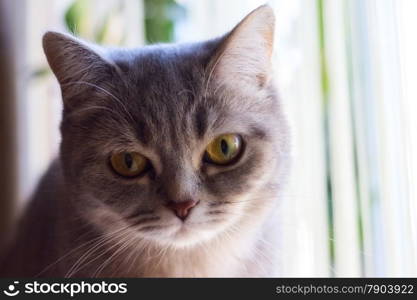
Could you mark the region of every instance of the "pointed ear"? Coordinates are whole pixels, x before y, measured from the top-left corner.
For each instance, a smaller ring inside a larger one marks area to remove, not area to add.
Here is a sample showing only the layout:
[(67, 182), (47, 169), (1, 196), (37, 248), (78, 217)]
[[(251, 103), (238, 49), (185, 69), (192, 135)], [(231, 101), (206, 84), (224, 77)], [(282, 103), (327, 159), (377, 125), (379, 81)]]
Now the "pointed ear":
[(248, 15), (227, 35), (226, 35), (209, 68), (221, 83), (228, 83), (234, 86), (239, 83), (255, 85), (262, 87), (268, 83), (271, 73), (271, 59), (273, 48), (274, 31), (275, 19), (273, 11), (269, 5), (263, 5), (254, 10)]
[(105, 79), (106, 76), (110, 76), (113, 67), (111, 63), (105, 59), (103, 53), (100, 53), (100, 48), (88, 44), (66, 34), (54, 32), (46, 32), (43, 37), (43, 48), (49, 64), (60, 84), (64, 97), (71, 91), (71, 95), (79, 94), (89, 86), (87, 84), (72, 84), (76, 82), (86, 82), (90, 84), (94, 84), (99, 80)]

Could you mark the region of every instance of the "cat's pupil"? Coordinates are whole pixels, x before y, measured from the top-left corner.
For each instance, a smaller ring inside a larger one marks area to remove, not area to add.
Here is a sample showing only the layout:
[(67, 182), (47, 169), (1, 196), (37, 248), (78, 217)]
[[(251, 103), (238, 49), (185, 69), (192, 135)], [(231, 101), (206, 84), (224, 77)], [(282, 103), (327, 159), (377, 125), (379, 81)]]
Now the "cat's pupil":
[(222, 153), (225, 155), (227, 155), (228, 151), (228, 146), (227, 142), (223, 139), (222, 139), (220, 144)]
[(124, 159), (126, 166), (130, 169), (132, 166), (133, 161), (132, 157), (128, 152), (126, 155), (125, 153)]

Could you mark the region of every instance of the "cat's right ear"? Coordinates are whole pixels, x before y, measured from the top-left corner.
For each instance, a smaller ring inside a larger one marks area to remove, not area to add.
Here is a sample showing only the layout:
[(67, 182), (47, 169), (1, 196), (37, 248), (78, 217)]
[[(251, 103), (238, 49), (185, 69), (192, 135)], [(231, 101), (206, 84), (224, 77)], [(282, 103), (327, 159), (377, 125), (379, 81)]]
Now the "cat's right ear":
[(241, 88), (250, 86), (263, 87), (267, 85), (271, 78), (272, 70), (271, 57), (272, 57), (275, 21), (274, 13), (271, 7), (267, 5), (262, 5), (250, 13), (229, 33), (223, 39), (219, 48), (209, 64), (208, 68), (209, 72), (209, 80), (212, 74), (217, 78), (219, 83)]
[(53, 72), (61, 85), (62, 92), (76, 91), (80, 92), (90, 84), (93, 85), (99, 76), (103, 77), (112, 73), (112, 64), (104, 57), (104, 52), (100, 53), (102, 50), (96, 46), (90, 45), (76, 38), (66, 34), (55, 32), (46, 32), (43, 37), (43, 48), (49, 64)]

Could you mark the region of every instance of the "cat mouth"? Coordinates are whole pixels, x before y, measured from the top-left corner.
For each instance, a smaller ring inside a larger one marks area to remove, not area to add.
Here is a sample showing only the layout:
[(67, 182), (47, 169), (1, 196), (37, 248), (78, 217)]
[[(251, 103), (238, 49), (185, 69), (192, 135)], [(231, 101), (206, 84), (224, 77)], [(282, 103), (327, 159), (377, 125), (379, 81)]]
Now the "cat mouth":
[(175, 235), (176, 236), (186, 234), (188, 234), (190, 232), (190, 228), (184, 224), (183, 224), (176, 230)]

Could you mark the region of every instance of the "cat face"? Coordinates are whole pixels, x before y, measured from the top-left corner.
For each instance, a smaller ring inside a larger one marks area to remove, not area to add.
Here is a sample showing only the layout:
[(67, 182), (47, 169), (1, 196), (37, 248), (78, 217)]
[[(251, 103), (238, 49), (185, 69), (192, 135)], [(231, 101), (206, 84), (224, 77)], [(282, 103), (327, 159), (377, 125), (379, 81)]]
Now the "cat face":
[(64, 112), (61, 128), (62, 134), (61, 157), (67, 187), (76, 207), (85, 218), (105, 232), (117, 232), (119, 236), (128, 235), (144, 241), (177, 247), (189, 246), (209, 240), (219, 235), (244, 228), (255, 229), (275, 205), (285, 166), (287, 151), (287, 132), (276, 94), (271, 82), (269, 69), (273, 31), (273, 16), (269, 8), (265, 7), (250, 14), (229, 35), (207, 42), (184, 45), (150, 46), (138, 49), (100, 49), (59, 33), (46, 33), (44, 40), (44, 47), (49, 62), (61, 85), (64, 103)]

